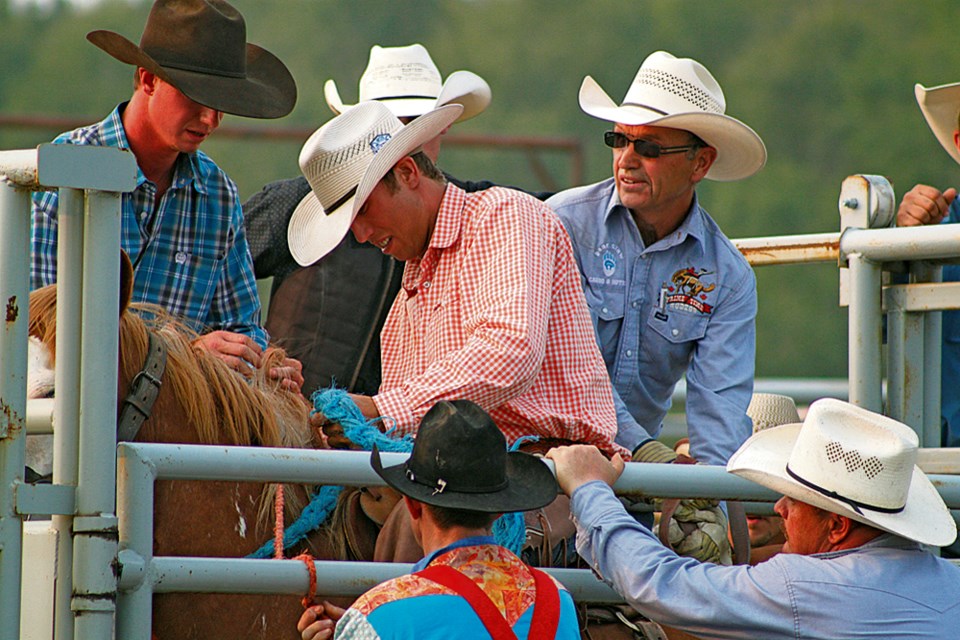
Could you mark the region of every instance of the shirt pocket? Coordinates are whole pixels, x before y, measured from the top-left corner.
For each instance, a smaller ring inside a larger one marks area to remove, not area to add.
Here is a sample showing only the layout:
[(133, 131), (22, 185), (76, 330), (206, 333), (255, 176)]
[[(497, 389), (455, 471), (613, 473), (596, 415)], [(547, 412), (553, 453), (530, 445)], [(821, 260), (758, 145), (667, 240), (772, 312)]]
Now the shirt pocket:
[(422, 338), (426, 347), (427, 356), (430, 361), (439, 360), (452, 350), (460, 349), (466, 343), (466, 330), (459, 288), (455, 286), (445, 287), (443, 291), (436, 290), (436, 278), (433, 283), (434, 289), (420, 300), (419, 312), (428, 311), (429, 319), (418, 331), (422, 331)]
[(173, 257), (176, 268), (178, 287), (184, 315), (196, 319), (202, 323), (206, 324), (217, 286), (219, 282), (224, 260), (213, 253), (207, 255), (177, 251)]
[(586, 299), (592, 315), (596, 321), (596, 330), (599, 346), (604, 360), (608, 365), (614, 362), (619, 348), (619, 337), (623, 327), (625, 313), (624, 292), (622, 288), (614, 292), (606, 292), (589, 287), (586, 293)]
[(686, 371), (692, 358), (697, 342), (704, 337), (710, 316), (669, 311), (665, 314), (655, 307), (650, 313), (645, 324), (641, 341), (641, 375), (658, 379), (664, 384), (672, 385), (680, 379)]

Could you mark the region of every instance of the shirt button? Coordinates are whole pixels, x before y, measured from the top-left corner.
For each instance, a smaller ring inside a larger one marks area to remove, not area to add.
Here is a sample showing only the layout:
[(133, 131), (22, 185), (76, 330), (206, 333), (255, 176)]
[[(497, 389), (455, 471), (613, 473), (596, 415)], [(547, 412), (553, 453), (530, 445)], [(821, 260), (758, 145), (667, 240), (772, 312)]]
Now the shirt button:
[(625, 354), (627, 357), (631, 357), (633, 354), (631, 350), (627, 350), (625, 353)]
[(676, 337), (679, 333), (679, 330), (675, 328), (671, 331), (672, 336)]
[(140, 214), (140, 219), (142, 220), (146, 220), (148, 217), (148, 213), (145, 211), (141, 211)]
[(183, 252), (177, 252), (175, 256), (175, 260), (177, 264), (183, 264), (186, 262), (187, 258), (186, 254)]
[(604, 314), (609, 313), (608, 310), (608, 308), (604, 307), (601, 309)]
[(429, 289), (431, 284), (430, 281), (427, 281), (423, 283), (423, 288), (425, 289)]
[(639, 306), (639, 302), (635, 301), (631, 303), (631, 305), (633, 308), (637, 308)]

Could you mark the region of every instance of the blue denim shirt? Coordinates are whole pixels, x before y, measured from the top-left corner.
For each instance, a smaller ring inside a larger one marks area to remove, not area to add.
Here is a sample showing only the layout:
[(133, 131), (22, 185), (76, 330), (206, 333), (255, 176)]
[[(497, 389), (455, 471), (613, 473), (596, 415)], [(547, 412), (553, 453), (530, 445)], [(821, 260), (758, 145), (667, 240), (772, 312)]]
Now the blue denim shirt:
[(560, 192), (547, 201), (560, 217), (570, 235), (600, 347), (614, 387), (618, 424), (617, 442), (630, 449), (659, 434), (676, 383), (686, 374), (687, 384), (686, 414), (692, 455), (705, 464), (724, 464), (753, 430), (746, 412), (752, 394), (755, 356), (756, 279), (748, 263), (694, 197), (690, 211), (678, 229), (646, 248), (629, 210), (620, 203), (613, 177), (604, 182)]
[(960, 568), (924, 550), (916, 543), (886, 533), (856, 549), (812, 555), (780, 554), (756, 566), (722, 566), (681, 557), (661, 545), (654, 535), (627, 513), (610, 488), (597, 480), (575, 490), (570, 506), (577, 523), (577, 551), (633, 607), (654, 621), (685, 630), (703, 638), (736, 638), (825, 640), (875, 638), (920, 638), (950, 640), (957, 638), (960, 618)]
[[(201, 151), (180, 155), (175, 166), (172, 186), (157, 203), (156, 188), (137, 167), (137, 188), (121, 198), (121, 246), (136, 266), (132, 301), (158, 304), (202, 334), (210, 330), (226, 330), (248, 335), (263, 348), (267, 346), (267, 334), (260, 324), (260, 304), (236, 186), (216, 164)], [(57, 270), (58, 193), (54, 191), (33, 194), (33, 217), (31, 289), (55, 283)], [(130, 149), (121, 118), (125, 102), (116, 108), (102, 122), (59, 135), (54, 143), (106, 146)]]

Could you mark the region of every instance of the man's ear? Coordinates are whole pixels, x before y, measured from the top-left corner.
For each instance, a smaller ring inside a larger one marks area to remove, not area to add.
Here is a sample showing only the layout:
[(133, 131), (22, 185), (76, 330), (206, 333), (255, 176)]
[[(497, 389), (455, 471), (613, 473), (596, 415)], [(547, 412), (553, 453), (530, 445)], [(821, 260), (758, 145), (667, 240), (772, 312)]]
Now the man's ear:
[(136, 70), (139, 75), (140, 88), (148, 95), (152, 95), (156, 90), (157, 85), (161, 80), (156, 74), (144, 68), (141, 67)]
[(826, 511), (823, 511), (828, 521), (827, 535), (829, 543), (836, 545), (846, 540), (849, 536), (857, 527), (858, 523), (850, 518)]
[(415, 189), (419, 184), (421, 176), (419, 168), (412, 156), (405, 156), (394, 166), (393, 171), (398, 182), (410, 189)]
[(423, 504), (404, 495), (403, 497), (406, 507), (411, 516), (411, 519), (418, 520), (422, 518), (423, 508)]
[(717, 157), (717, 150), (713, 147), (703, 147), (697, 150), (694, 160), (694, 171), (692, 175), (692, 181), (696, 183), (700, 182), (706, 175)]

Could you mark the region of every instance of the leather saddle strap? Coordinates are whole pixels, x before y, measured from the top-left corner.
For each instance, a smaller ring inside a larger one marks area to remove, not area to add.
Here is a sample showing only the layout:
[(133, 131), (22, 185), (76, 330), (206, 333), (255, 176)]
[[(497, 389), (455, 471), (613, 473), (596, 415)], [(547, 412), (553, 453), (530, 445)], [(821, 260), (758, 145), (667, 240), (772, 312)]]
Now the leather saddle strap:
[[(432, 565), (416, 574), (451, 589), (465, 599), (478, 616), (493, 640), (517, 640), (517, 637), (497, 607), (485, 592), (471, 579), (459, 571), (448, 565)], [(555, 584), (546, 574), (535, 569), (531, 569), (535, 579), (536, 595), (528, 640), (546, 640), (555, 638), (560, 613), (559, 594)]]
[(159, 394), (166, 365), (167, 353), (165, 344), (151, 332), (149, 335), (148, 352), (143, 367), (130, 384), (127, 395), (124, 399), (117, 425), (117, 439), (121, 442), (129, 442), (135, 439), (143, 423), (150, 417), (153, 405)]

